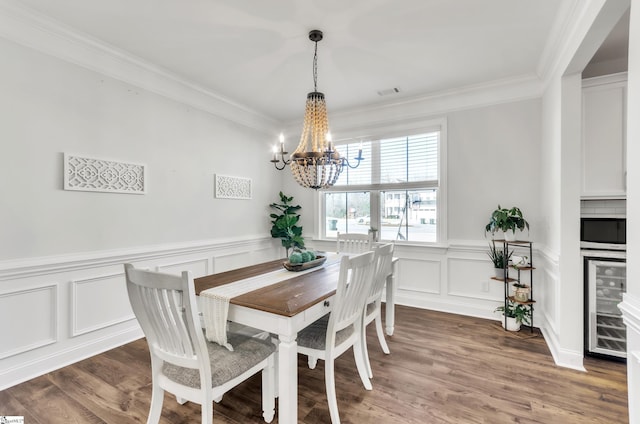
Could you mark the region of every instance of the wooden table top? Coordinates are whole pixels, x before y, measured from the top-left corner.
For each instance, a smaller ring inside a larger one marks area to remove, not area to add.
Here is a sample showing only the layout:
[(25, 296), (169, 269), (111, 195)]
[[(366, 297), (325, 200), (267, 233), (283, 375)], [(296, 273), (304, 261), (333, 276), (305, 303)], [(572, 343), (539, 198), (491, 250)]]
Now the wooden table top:
[[(296, 272), (291, 272), (293, 278), (234, 297), (230, 300), (231, 304), (247, 307), (289, 317), (296, 315), (313, 305), (335, 295), (341, 263), (337, 262), (332, 264), (326, 264), (311, 272), (295, 276)], [(283, 268), (283, 262), (287, 259), (276, 260), (194, 279), (196, 295), (204, 290), (226, 284), (278, 270)]]

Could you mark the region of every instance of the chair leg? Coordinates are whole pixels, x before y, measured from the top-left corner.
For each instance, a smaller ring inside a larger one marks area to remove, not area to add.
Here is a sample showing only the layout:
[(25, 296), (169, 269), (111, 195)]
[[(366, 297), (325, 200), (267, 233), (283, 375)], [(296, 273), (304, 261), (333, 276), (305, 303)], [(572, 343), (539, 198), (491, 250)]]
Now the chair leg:
[(369, 378), (373, 378), (372, 370), (371, 367), (368, 352), (368, 347), (366, 337), (366, 333), (367, 325), (363, 322), (361, 334), (361, 342), (363, 354), (363, 359), (366, 367), (367, 373)]
[(147, 420), (147, 424), (155, 424), (159, 423), (160, 418), (162, 410), (163, 403), (164, 397), (164, 390), (153, 381), (152, 388), (152, 392), (150, 408), (149, 415)]
[(315, 368), (317, 364), (318, 358), (310, 355), (308, 357), (308, 367), (311, 369), (315, 369)]
[(210, 393), (204, 396), (203, 404), (202, 402), (201, 407), (201, 420), (202, 424), (213, 424), (213, 399), (211, 398)]
[(356, 364), (357, 369), (362, 382), (366, 390), (372, 390), (372, 386), (371, 382), (367, 373), (366, 367), (364, 359), (364, 354), (362, 348), (362, 343), (358, 339), (353, 346), (354, 357)]
[(380, 309), (379, 309), (375, 319), (375, 323), (377, 335), (382, 349), (385, 354), (390, 354), (390, 351), (385, 338), (383, 330), (381, 317), (381, 313)]
[(328, 405), (332, 424), (340, 424), (335, 385), (334, 358), (328, 358), (325, 361), (325, 381)]
[(267, 367), (262, 370), (262, 399), (263, 417), (266, 423), (270, 423), (273, 419), (275, 415), (275, 359), (274, 361), (275, 355), (271, 355), (268, 360)]

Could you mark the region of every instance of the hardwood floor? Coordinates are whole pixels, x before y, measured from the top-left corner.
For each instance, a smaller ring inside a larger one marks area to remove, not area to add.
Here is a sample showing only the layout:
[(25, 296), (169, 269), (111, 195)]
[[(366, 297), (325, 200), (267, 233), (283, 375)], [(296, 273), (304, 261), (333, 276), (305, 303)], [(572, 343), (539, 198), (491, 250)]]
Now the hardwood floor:
[[(384, 355), (379, 347), (373, 325), (368, 330), (369, 351), (374, 375), (372, 392), (364, 390), (357, 374), (352, 354), (343, 355), (335, 362), (339, 410), (343, 424), (375, 422), (381, 424), (408, 423), (563, 423), (627, 423), (626, 365), (619, 363), (589, 358), (585, 360), (587, 373), (556, 367), (542, 336), (536, 334), (532, 337), (527, 329), (515, 334), (504, 332), (498, 322), (399, 306), (397, 310), (395, 334), (388, 339), (391, 355)], [(148, 350), (145, 340), (139, 340), (0, 392), (0, 415), (23, 415), (27, 424), (108, 423), (146, 423), (150, 397), (150, 376)], [(308, 370), (305, 358), (299, 357), (299, 422), (309, 424), (330, 422), (324, 387), (324, 362), (319, 360), (316, 370)], [(261, 423), (259, 375), (226, 394), (221, 403), (214, 406), (214, 423)], [(161, 424), (200, 423), (200, 405), (191, 404), (179, 405), (172, 396), (166, 395)]]

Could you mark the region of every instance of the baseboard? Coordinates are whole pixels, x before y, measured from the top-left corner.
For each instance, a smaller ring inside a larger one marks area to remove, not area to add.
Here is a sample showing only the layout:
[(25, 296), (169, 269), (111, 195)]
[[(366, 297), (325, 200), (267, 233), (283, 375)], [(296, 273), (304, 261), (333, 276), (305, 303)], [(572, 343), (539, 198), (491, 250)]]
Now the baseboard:
[(83, 344), (66, 349), (56, 351), (49, 355), (38, 357), (32, 361), (21, 363), (18, 366), (0, 371), (0, 391), (29, 380), (109, 350), (123, 345), (144, 337), (141, 329), (135, 320), (128, 327), (117, 333), (112, 333), (105, 337), (93, 339)]

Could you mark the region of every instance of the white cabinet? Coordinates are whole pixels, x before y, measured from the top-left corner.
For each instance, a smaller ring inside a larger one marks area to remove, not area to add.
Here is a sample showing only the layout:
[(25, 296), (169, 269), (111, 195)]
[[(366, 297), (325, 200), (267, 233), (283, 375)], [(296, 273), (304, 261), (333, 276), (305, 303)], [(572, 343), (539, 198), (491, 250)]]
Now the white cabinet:
[(582, 151), (582, 198), (626, 198), (626, 92), (627, 88), (626, 73), (612, 75), (583, 80)]

